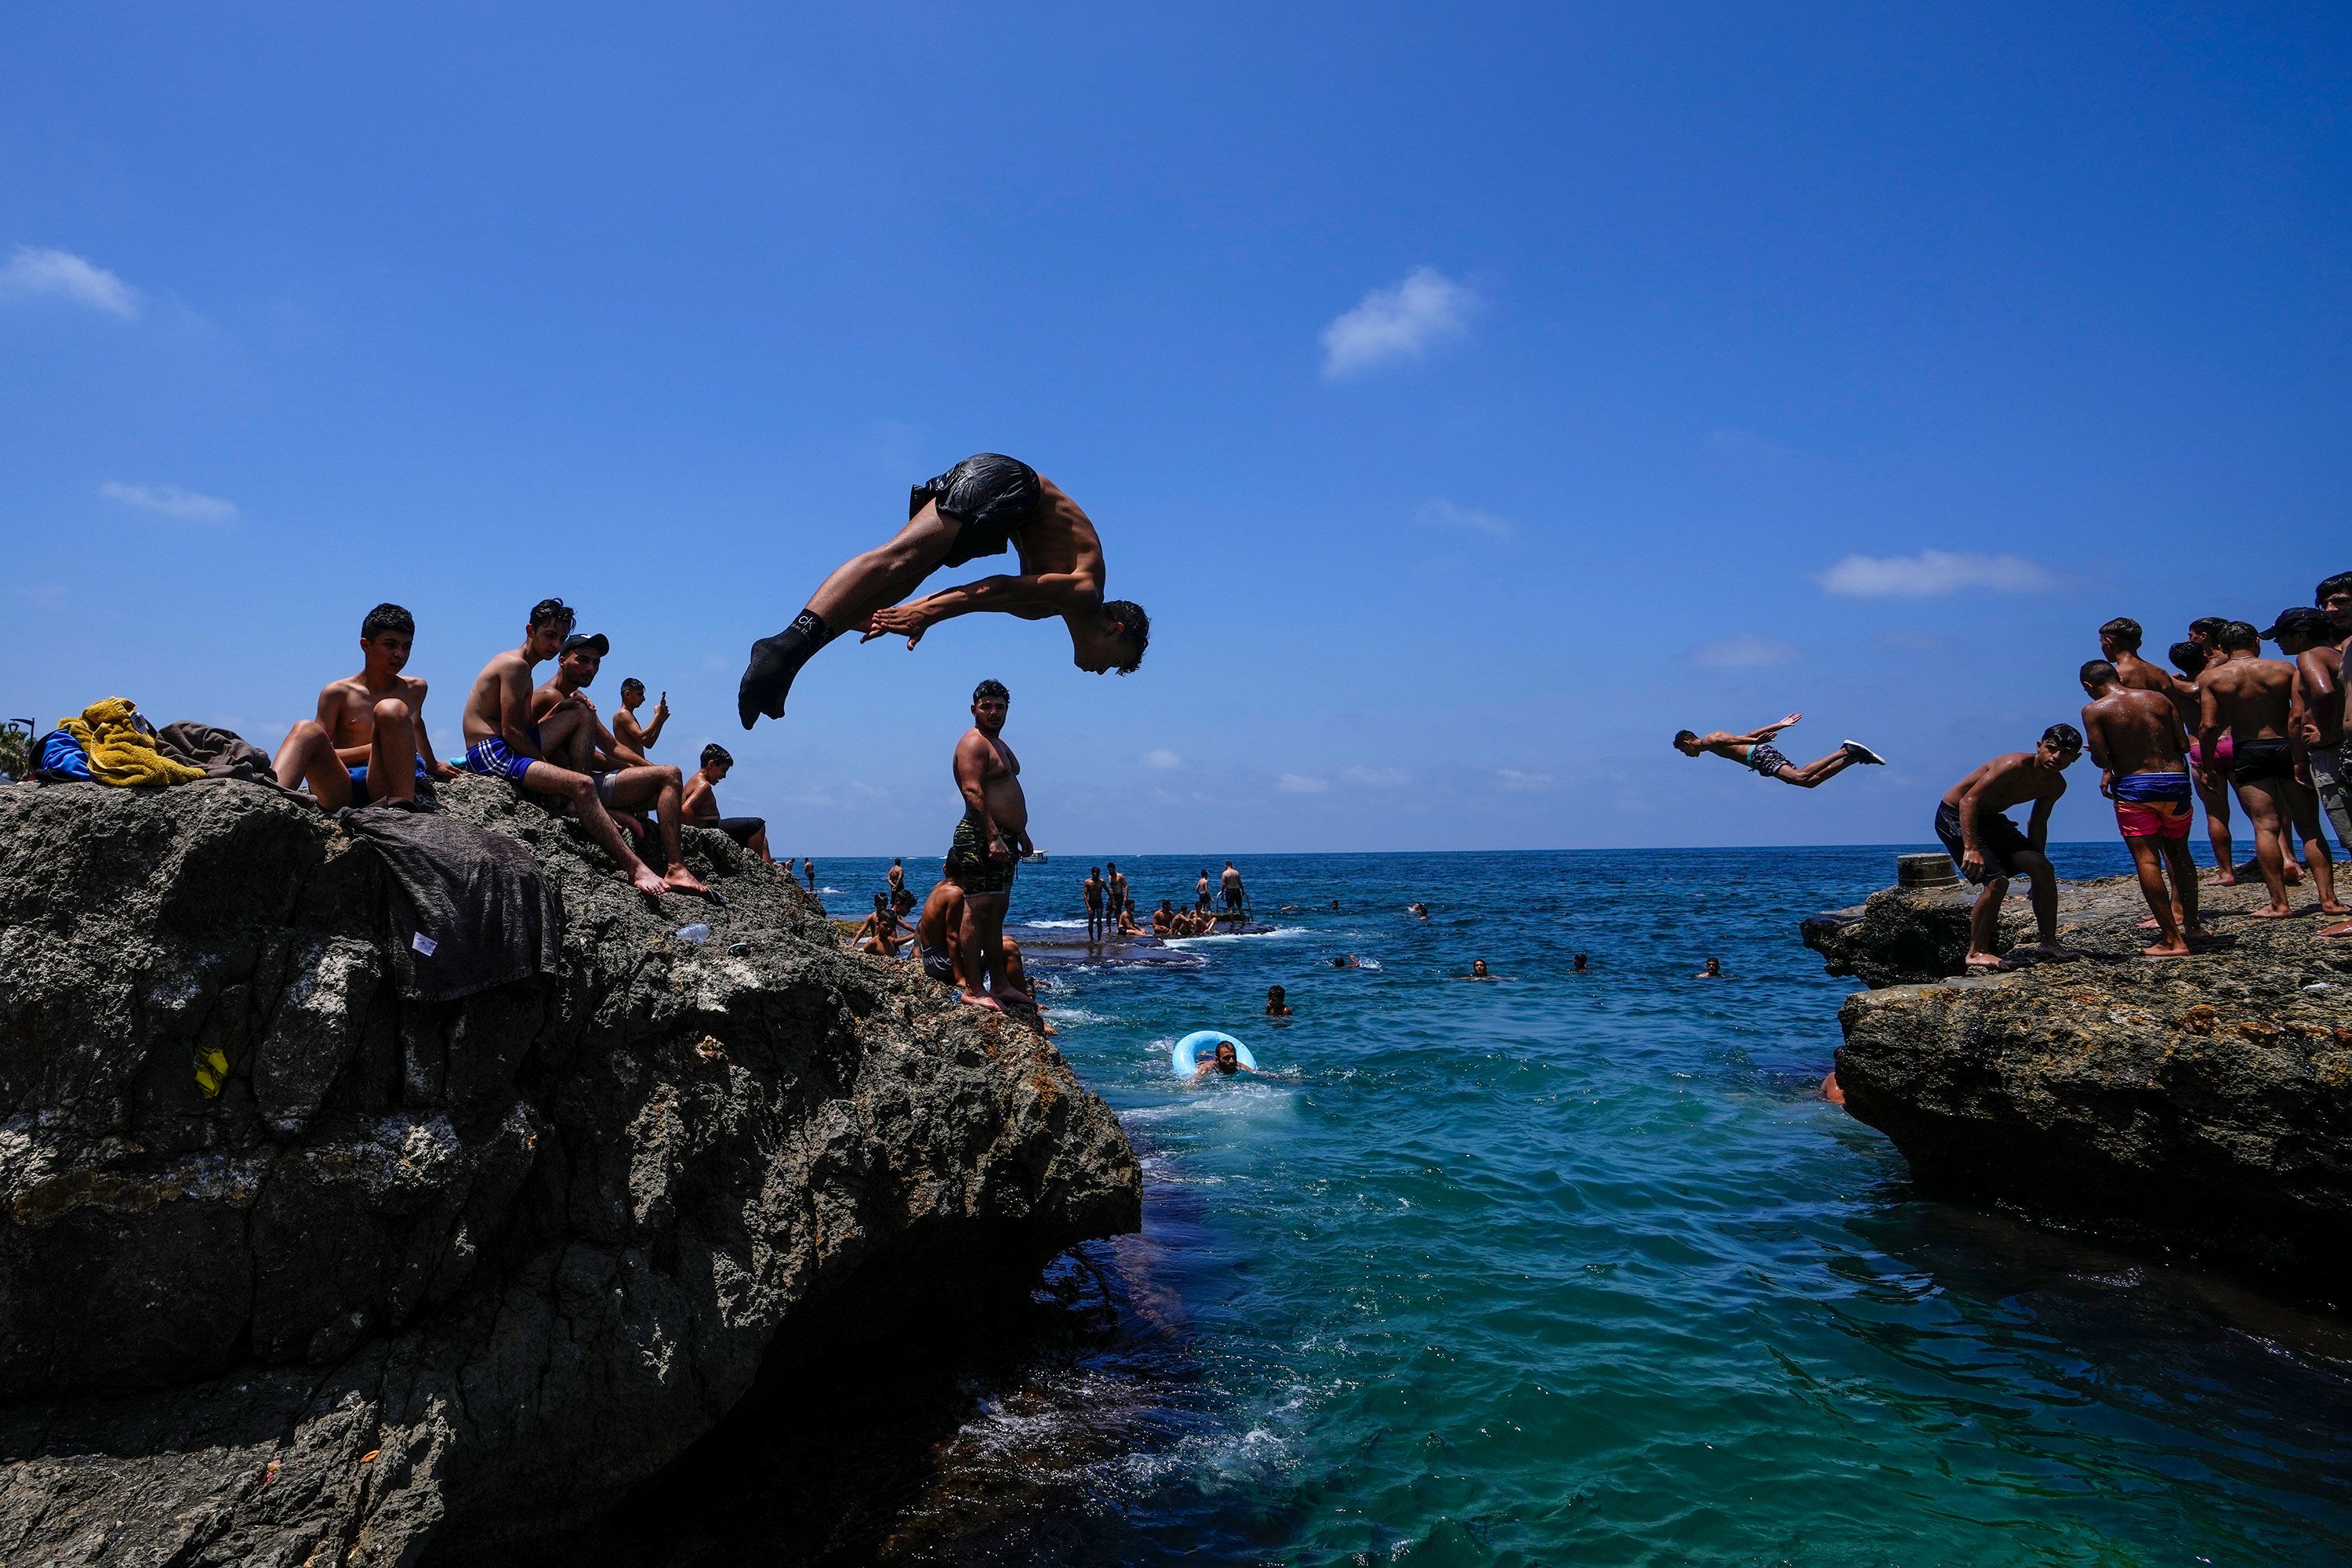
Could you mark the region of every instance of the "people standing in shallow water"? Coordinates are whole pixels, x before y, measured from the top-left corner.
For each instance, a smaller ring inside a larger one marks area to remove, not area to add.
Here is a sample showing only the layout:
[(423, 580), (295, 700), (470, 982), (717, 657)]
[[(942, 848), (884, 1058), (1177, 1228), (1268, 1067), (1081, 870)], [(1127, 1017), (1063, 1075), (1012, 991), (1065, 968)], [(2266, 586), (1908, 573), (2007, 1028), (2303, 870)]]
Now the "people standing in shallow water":
[(1884, 766), (1884, 758), (1869, 748), (1851, 740), (1841, 742), (1840, 750), (1806, 764), (1794, 764), (1770, 742), (1779, 732), (1800, 722), (1802, 715), (1793, 712), (1780, 721), (1741, 734), (1715, 731), (1703, 735), (1688, 730), (1678, 731), (1673, 743), (1684, 755), (1694, 758), (1710, 752), (1750, 768), (1761, 777), (1771, 778), (1801, 788), (1812, 788), (1856, 763)]
[[(2101, 792), (2114, 802), (2118, 828), (2129, 851), (2160, 941), (2142, 950), (2149, 957), (2182, 956), (2189, 952), (2187, 937), (2207, 935), (2199, 925), (2197, 873), (2187, 847), (2194, 808), (2179, 712), (2167, 692), (2124, 686), (2116, 665), (2097, 659), (2081, 667), (2079, 680), (2092, 700), (2081, 711), (2093, 763), (2102, 768)], [(2169, 868), (2172, 887), (2168, 890), (2165, 872)]]
[(1081, 886), (1087, 921), (1088, 944), (1099, 943), (1108, 932), (1104, 912), (1105, 887), (1100, 868), (1090, 868), (1089, 876)]
[(2231, 657), (2219, 670), (2210, 668), (2199, 683), (2201, 700), (2200, 734), (2209, 772), (2218, 772), (2218, 745), (2225, 732), (2233, 743), (2228, 776), (2256, 832), (2256, 860), (2271, 897), (2267, 906), (2249, 912), (2258, 918), (2287, 918), (2295, 912), (2286, 900), (2284, 870), (2290, 828), (2303, 832), (2305, 855), (2326, 913), (2348, 912), (2334, 897), (2332, 858), (2319, 829), (2316, 797), (2295, 777), (2291, 733), (2294, 666), (2259, 657), (2259, 637), (2250, 623), (2231, 622), (2220, 639)]
[[(2084, 741), (2072, 725), (2051, 725), (2032, 752), (2001, 753), (1978, 767), (1946, 792), (1937, 809), (1933, 828), (1964, 877), (1981, 889), (1970, 914), (1970, 937), (1965, 962), (1969, 969), (2004, 968), (2006, 961), (1992, 950), (1999, 932), (1999, 912), (2011, 875), (2030, 877), (2040, 953), (2052, 959), (2081, 956), (2057, 942), (2057, 879), (2044, 851), (2051, 809), (2066, 790), (2063, 772), (2080, 757)], [(2004, 810), (2032, 801), (2028, 831), (2021, 832)]]
[[(1134, 602), (1105, 599), (1107, 571), (1100, 539), (1087, 514), (1060, 489), (1015, 458), (980, 453), (910, 490), (908, 522), (891, 542), (851, 559), (829, 574), (788, 628), (755, 643), (739, 687), (739, 719), (748, 731), (761, 716), (782, 719), (792, 683), (807, 660), (834, 639), (854, 628), (866, 639), (904, 634), (911, 649), (938, 621), (976, 612), (1005, 613), (1029, 621), (1060, 616), (1069, 632), (1076, 667), (1093, 673), (1137, 669), (1149, 645), (1150, 619)], [(1019, 574), (993, 576), (901, 603), (933, 570), (1004, 552), (1009, 548), (1018, 555)]]

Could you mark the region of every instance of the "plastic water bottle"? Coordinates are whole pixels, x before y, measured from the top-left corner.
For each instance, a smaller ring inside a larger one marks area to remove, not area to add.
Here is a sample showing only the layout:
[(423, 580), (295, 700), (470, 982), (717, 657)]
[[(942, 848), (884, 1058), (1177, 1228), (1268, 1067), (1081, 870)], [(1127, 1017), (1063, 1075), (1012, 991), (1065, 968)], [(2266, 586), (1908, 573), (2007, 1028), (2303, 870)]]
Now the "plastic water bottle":
[(707, 924), (696, 923), (679, 929), (675, 934), (680, 940), (690, 944), (698, 945), (708, 941), (711, 935), (710, 929)]

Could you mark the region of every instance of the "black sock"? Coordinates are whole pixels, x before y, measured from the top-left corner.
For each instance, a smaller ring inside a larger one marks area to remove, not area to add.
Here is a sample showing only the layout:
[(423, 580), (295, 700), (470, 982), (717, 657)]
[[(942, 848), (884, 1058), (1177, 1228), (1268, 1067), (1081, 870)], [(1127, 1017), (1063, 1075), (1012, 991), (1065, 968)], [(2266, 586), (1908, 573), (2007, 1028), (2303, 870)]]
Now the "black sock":
[(812, 610), (803, 609), (785, 630), (753, 644), (749, 663), (739, 687), (739, 718), (748, 730), (761, 714), (781, 719), (792, 682), (809, 658), (840, 634), (828, 631), (825, 622)]

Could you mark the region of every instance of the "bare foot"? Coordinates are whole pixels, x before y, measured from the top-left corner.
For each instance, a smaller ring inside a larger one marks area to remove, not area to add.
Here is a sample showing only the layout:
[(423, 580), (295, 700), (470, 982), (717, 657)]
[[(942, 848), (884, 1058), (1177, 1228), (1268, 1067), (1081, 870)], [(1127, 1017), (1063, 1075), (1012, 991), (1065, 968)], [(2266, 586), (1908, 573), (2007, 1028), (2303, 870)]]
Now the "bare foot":
[(2247, 911), (2252, 918), (2263, 919), (2281, 919), (2293, 918), (2297, 911), (2289, 907), (2266, 907)]
[(636, 890), (656, 900), (663, 897), (670, 890), (669, 883), (640, 862), (630, 874), (632, 882)]
[(2152, 916), (2137, 922), (2135, 929), (2140, 931), (2158, 931), (2161, 929), (2160, 922)]
[(961, 1004), (998, 1012), (1003, 1012), (1002, 1005), (995, 998), (985, 994), (964, 989), (960, 994), (959, 1000)]
[(2327, 938), (2352, 935), (2352, 921), (2319, 930), (2315, 934), (2319, 937)]
[(2215, 876), (2212, 879), (2213, 885), (2223, 887), (2235, 887), (2240, 880), (2234, 872), (2225, 871)]
[(2032, 951), (2043, 957), (2055, 960), (2077, 959), (2086, 955), (2080, 951), (2069, 948), (2059, 942), (2053, 942), (2036, 944)]
[(1031, 993), (1007, 987), (1001, 987), (993, 994), (1002, 1001), (1008, 1001), (1032, 1007), (1036, 1005), (1034, 996)]
[(709, 889), (682, 865), (673, 867), (661, 878), (667, 887), (693, 894), (706, 893)]
[(2322, 901), (2319, 907), (2321, 913), (2331, 915), (2352, 914), (2352, 906), (2347, 906), (2339, 900)]
[(2213, 940), (2217, 933), (2209, 926), (2200, 924), (2196, 926), (2183, 928), (2184, 939), (2190, 942)]
[(2171, 944), (2158, 943), (2145, 947), (2142, 951), (2142, 955), (2153, 958), (2165, 958), (2189, 955), (2190, 951), (2185, 941), (2178, 941)]
[(1991, 971), (2008, 968), (2007, 961), (1998, 955), (1971, 953), (1965, 958), (1965, 964), (1970, 970)]

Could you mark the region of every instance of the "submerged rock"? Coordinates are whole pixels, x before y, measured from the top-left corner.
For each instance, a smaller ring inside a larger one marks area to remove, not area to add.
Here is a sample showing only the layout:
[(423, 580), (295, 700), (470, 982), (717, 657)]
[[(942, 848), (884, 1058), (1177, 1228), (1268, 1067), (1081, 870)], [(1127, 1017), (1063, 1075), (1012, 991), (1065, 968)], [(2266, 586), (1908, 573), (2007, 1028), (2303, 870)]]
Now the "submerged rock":
[[(715, 1426), (776, 1352), (806, 1358), (873, 1293), (876, 1310), (1025, 1287), (1043, 1261), (1080, 1240), (1136, 1228), (1140, 1173), (1118, 1122), (1047, 1043), (1013, 1020), (958, 1007), (910, 966), (846, 953), (814, 900), (714, 833), (689, 829), (688, 864), (729, 900), (644, 900), (564, 823), (499, 783), (467, 778), (442, 787), (446, 809), (527, 846), (562, 901), (564, 933), (554, 972), (445, 1004), (407, 1000), (382, 860), (328, 817), (262, 786), (215, 782), (151, 792), (84, 785), (0, 787), (0, 1563), (394, 1563), (595, 1515)], [(712, 933), (698, 946), (672, 934), (696, 921)]]
[[(2352, 939), (2318, 939), (2324, 918), (2260, 921), (2244, 912), (2264, 900), (2258, 887), (2200, 889), (2218, 939), (2187, 959), (2140, 958), (2152, 935), (2134, 929), (2147, 911), (2132, 878), (2069, 885), (2062, 900), (2061, 938), (2090, 957), (1955, 979), (1965, 941), (1966, 896), (1886, 889), (1858, 910), (1807, 923), (1805, 937), (1832, 965), (1881, 988), (1855, 994), (1843, 1005), (1836, 1075), (1851, 1113), (1888, 1134), (1925, 1185), (2002, 1198), (2045, 1215), (2090, 1220), (2271, 1271), (2294, 1289), (2332, 1292), (2352, 1284), (2340, 1239), (2352, 1217)], [(2031, 931), (2020, 883), (2010, 897), (2011, 937)], [(2316, 894), (2291, 889), (2297, 908), (2315, 908)]]

